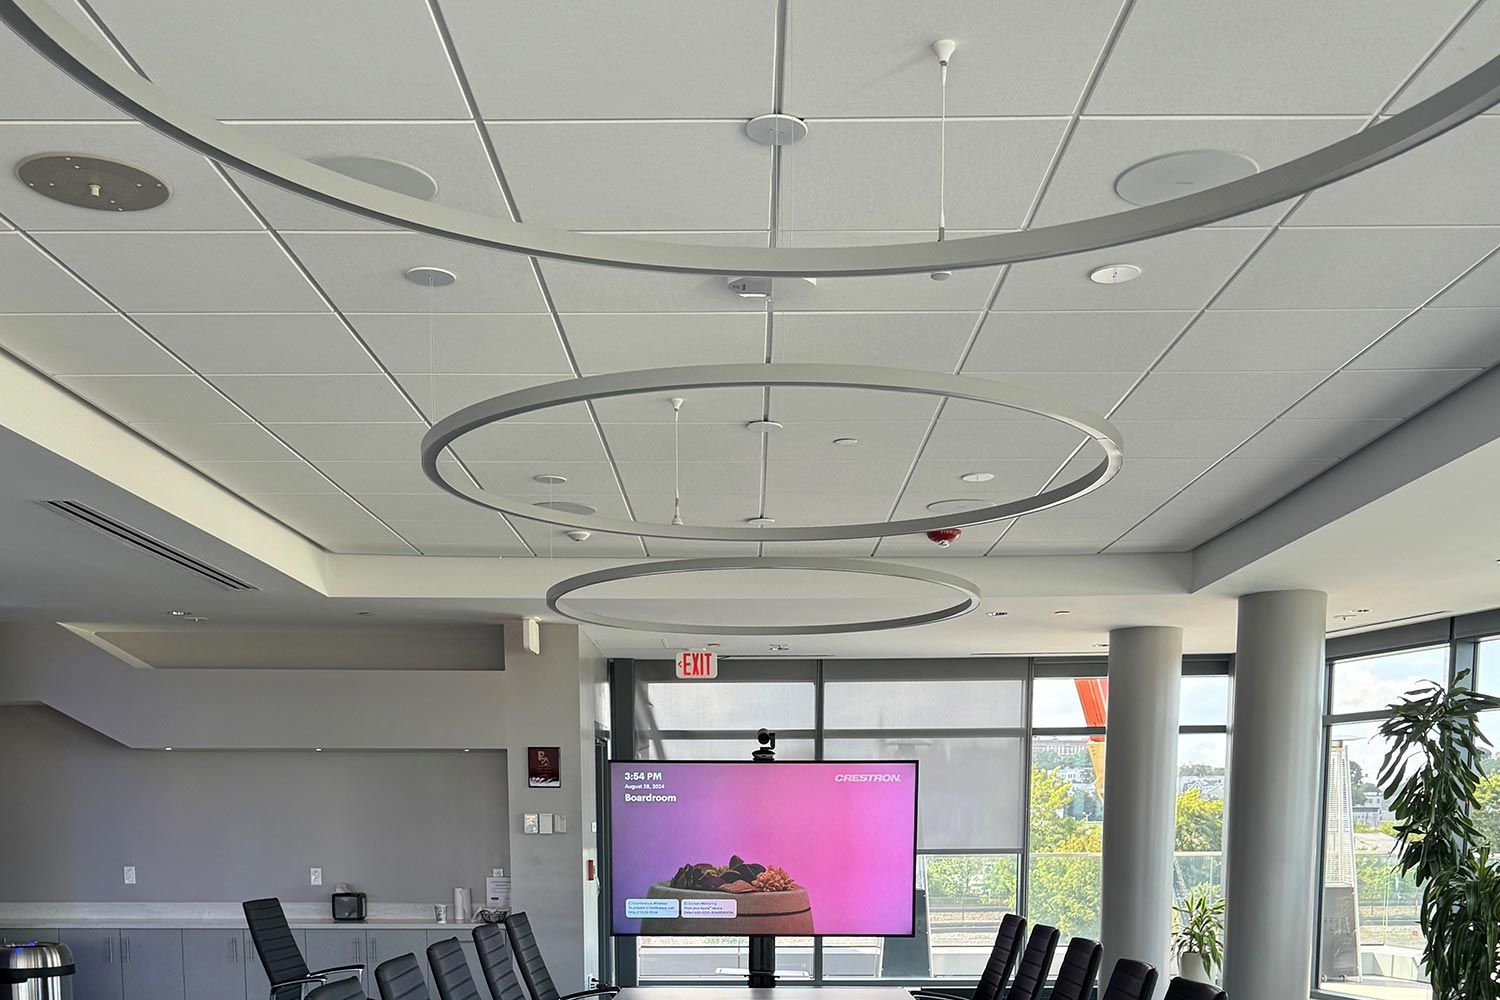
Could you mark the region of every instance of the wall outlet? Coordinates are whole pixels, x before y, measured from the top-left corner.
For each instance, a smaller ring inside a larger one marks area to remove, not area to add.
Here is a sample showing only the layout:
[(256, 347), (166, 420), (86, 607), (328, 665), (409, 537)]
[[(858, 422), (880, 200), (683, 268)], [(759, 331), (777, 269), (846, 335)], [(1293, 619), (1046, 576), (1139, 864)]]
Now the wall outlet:
[(315, 886), (321, 886), (323, 883), (323, 873), (321, 867), (312, 867), (310, 870), (310, 885)]
[(123, 876), (124, 884), (129, 885), (135, 885), (137, 881), (136, 866), (124, 866), (123, 871)]

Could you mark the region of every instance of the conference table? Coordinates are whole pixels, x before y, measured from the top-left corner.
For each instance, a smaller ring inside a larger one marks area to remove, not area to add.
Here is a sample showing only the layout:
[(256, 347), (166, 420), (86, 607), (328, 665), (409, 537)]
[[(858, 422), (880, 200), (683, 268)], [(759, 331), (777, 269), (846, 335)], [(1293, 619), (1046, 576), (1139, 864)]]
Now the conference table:
[(877, 985), (865, 986), (831, 986), (799, 985), (793, 983), (772, 988), (762, 988), (719, 986), (644, 986), (622, 988), (615, 1000), (790, 1000), (801, 997), (805, 1000), (911, 1000), (911, 991), (901, 987)]

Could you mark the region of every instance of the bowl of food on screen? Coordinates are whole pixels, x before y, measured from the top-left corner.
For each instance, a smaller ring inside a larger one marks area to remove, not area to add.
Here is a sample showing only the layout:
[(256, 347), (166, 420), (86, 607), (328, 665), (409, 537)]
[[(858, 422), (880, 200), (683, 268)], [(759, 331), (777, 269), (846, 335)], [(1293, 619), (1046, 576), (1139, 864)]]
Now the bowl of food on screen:
[(648, 899), (677, 900), (678, 917), (642, 918), (642, 934), (812, 935), (813, 923), (808, 893), (784, 868), (747, 862), (735, 854), (725, 866), (702, 862), (683, 865), (671, 879), (652, 884), (647, 894)]

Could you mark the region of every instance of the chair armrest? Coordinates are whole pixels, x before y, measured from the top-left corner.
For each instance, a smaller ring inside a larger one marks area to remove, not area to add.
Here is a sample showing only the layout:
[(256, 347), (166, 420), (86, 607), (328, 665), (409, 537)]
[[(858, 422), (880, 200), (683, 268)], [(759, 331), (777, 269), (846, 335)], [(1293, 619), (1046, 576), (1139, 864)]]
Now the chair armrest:
[(581, 1000), (581, 998), (600, 996), (613, 996), (619, 992), (621, 988), (616, 986), (601, 986), (593, 989), (578, 992), (558, 997), (558, 1000)]
[(917, 989), (911, 991), (911, 995), (918, 1000), (971, 1000), (961, 995), (927, 989)]
[(315, 984), (321, 985), (326, 982), (326, 978), (319, 975), (311, 975), (306, 977), (298, 978), (270, 984), (269, 993), (270, 1000), (274, 1000), (279, 991), (289, 986), (296, 985), (301, 986)]
[(358, 964), (343, 965), (331, 967), (311, 972), (310, 975), (314, 977), (326, 977), (330, 974), (334, 973), (347, 972), (353, 971), (362, 974), (365, 970), (366, 966), (362, 963)]

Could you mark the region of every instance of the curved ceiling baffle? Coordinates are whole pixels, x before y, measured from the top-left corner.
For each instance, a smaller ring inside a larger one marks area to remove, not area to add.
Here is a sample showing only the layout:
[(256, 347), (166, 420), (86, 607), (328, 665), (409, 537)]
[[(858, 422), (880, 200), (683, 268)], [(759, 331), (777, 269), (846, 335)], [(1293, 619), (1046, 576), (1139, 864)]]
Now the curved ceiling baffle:
[(138, 75), (75, 28), (44, 0), (0, 0), (0, 18), (38, 51), (78, 82), (141, 122), (215, 160), (284, 189), (379, 222), (443, 238), (499, 250), (592, 264), (668, 272), (795, 277), (910, 274), (985, 267), (1049, 258), (1127, 244), (1203, 226), (1293, 198), (1399, 156), (1500, 103), (1500, 55), (1413, 107), (1326, 147), (1239, 180), (1131, 211), (1048, 227), (935, 242), (824, 248), (788, 247), (766, 248), (674, 244), (563, 231), (454, 209), (383, 189), (320, 166), (207, 116)]

